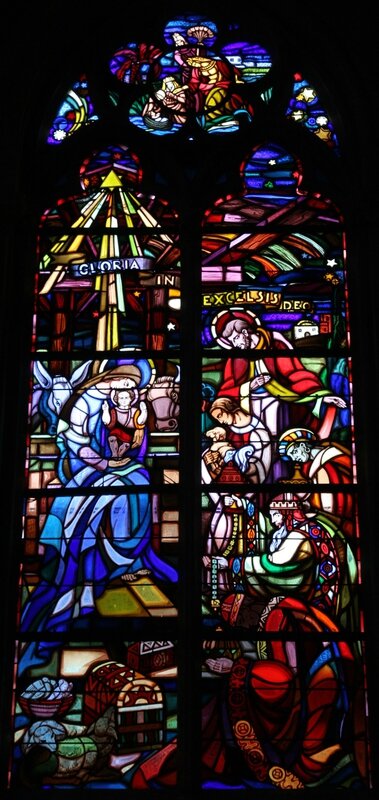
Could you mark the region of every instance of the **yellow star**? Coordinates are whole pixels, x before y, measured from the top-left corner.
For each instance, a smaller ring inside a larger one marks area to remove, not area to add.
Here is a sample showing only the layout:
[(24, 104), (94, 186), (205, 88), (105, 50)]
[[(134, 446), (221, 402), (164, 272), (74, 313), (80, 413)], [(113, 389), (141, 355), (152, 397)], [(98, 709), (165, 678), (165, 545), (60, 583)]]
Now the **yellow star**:
[(304, 102), (309, 103), (316, 98), (316, 93), (313, 88), (307, 87), (309, 88), (304, 88), (297, 96), (298, 100), (303, 100)]
[(297, 121), (302, 121), (304, 117), (305, 116), (303, 111), (299, 110), (295, 110), (291, 115), (294, 120)]
[(332, 134), (330, 130), (329, 129), (321, 128), (323, 129), (319, 129), (316, 133), (318, 137), (325, 141), (327, 141), (331, 139), (332, 138)]

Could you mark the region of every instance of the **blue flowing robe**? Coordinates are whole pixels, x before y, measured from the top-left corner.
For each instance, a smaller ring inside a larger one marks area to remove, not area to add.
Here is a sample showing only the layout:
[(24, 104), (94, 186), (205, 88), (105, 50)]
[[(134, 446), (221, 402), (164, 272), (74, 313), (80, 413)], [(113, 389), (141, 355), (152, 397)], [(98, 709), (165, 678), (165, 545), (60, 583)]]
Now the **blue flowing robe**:
[[(139, 447), (127, 452), (130, 459), (125, 465), (101, 470), (84, 463), (78, 454), (84, 441), (101, 454), (102, 444), (101, 408), (105, 395), (94, 388), (81, 396), (81, 405), (88, 410), (88, 431), (86, 437), (75, 434), (68, 428), (59, 434), (67, 449), (72, 477), (65, 486), (66, 490), (82, 488), (90, 491), (80, 494), (65, 494), (54, 499), (41, 533), (40, 542), (44, 547), (44, 558), (41, 581), (31, 594), (22, 611), (21, 632), (40, 632), (57, 633), (69, 631), (72, 621), (94, 612), (96, 602), (111, 581), (126, 573), (133, 573), (141, 569), (148, 569), (156, 579), (177, 583), (178, 576), (175, 569), (161, 559), (153, 549), (151, 543), (152, 518), (151, 513), (151, 496), (147, 490), (150, 483), (149, 473), (142, 462), (146, 451), (146, 436)], [(21, 656), (19, 672), (36, 663), (46, 663), (55, 643), (47, 641), (28, 645)], [(139, 489), (135, 493), (129, 487)]]

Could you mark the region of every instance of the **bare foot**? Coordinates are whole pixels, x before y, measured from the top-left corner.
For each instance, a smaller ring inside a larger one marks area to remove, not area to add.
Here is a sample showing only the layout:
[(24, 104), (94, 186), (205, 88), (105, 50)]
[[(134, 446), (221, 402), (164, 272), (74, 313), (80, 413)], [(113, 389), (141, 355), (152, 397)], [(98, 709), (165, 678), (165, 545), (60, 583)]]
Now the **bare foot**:
[(126, 457), (122, 458), (118, 457), (117, 458), (113, 458), (109, 460), (109, 466), (112, 468), (119, 468), (125, 465), (131, 460), (130, 457)]

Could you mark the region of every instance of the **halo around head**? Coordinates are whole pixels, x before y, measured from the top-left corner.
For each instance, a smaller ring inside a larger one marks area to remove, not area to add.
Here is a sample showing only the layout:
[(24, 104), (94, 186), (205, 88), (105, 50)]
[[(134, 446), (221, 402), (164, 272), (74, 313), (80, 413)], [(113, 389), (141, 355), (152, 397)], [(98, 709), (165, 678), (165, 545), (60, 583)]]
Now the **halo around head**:
[(253, 325), (255, 327), (260, 325), (260, 320), (253, 311), (240, 307), (232, 307), (228, 309), (224, 309), (216, 314), (211, 323), (211, 332), (214, 339), (216, 341), (225, 349), (231, 349), (232, 347), (229, 341), (222, 336), (222, 332), (229, 321), (241, 319), (249, 326)]

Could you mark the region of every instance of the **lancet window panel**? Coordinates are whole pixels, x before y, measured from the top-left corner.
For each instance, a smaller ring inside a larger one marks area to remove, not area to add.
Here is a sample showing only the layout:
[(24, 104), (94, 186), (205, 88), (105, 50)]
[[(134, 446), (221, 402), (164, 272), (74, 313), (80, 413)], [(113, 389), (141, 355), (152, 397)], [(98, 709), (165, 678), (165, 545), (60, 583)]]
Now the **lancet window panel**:
[(372, 772), (366, 673), (366, 609), (362, 565), (367, 539), (361, 520), (362, 492), (358, 467), (347, 215), (333, 181), (344, 153), (333, 109), (311, 71), (291, 63), (282, 79), (281, 43), (210, 15), (177, 13), (137, 36), (131, 27), (117, 30), (89, 71), (85, 64), (63, 94), (39, 147), (47, 185), (36, 218), (33, 298), (26, 363), (28, 398), (21, 515), (17, 527), (17, 583), (7, 791), (52, 793), (146, 791), (184, 799), (230, 789), (234, 797), (283, 791), (371, 790)]

